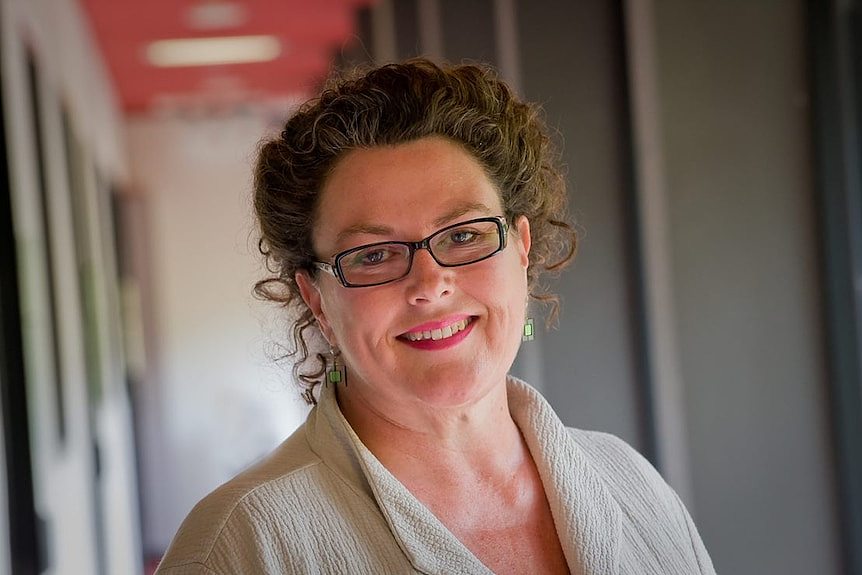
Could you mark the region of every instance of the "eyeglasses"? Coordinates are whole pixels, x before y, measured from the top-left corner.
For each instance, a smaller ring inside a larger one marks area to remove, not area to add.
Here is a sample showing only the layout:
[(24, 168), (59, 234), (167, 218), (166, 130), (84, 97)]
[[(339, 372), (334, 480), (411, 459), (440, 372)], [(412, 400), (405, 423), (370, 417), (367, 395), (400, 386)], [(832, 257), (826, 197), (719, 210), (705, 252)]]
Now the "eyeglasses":
[(416, 250), (427, 249), (436, 262), (442, 267), (455, 267), (473, 264), (491, 257), (505, 249), (508, 230), (508, 225), (504, 217), (496, 216), (474, 219), (454, 224), (441, 229), (422, 240), (417, 242), (394, 241), (374, 243), (353, 248), (336, 254), (332, 263), (313, 261), (315, 267), (334, 275), (344, 287), (368, 287), (380, 285), (398, 280), (408, 275), (411, 269)]

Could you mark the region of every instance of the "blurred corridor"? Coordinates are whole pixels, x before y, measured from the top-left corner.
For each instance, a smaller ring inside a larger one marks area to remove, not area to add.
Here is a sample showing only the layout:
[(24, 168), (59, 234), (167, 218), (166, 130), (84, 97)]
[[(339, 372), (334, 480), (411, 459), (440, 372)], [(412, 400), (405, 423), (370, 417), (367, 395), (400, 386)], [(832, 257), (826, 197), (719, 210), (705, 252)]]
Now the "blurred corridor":
[(250, 288), (263, 274), (250, 202), (256, 143), (318, 89), (333, 68), (416, 56), (489, 62), (527, 99), (541, 102), (562, 143), (573, 213), (583, 234), (577, 262), (553, 287), (563, 300), (559, 325), (520, 350), (514, 371), (539, 387), (567, 425), (618, 434), (650, 459), (684, 499), (721, 574), (862, 574), (862, 294), (857, 287), (862, 279), (862, 9), (859, 1), (730, 0), (719, 2), (675, 0), (0, 0), (3, 165), (0, 212), (0, 574), (137, 574), (151, 571), (194, 502), (284, 440), (302, 421), (307, 410), (291, 380), (290, 366), (277, 362), (289, 323), (285, 312), (253, 299)]

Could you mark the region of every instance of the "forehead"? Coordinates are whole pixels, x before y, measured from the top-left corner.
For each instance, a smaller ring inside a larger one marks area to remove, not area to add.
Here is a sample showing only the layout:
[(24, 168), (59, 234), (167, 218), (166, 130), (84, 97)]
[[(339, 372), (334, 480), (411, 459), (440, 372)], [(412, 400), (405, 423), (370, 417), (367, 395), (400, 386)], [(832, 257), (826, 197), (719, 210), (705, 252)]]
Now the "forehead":
[(502, 209), (498, 191), (479, 162), (462, 147), (444, 138), (431, 137), (399, 145), (353, 150), (340, 159), (329, 176), (321, 192), (314, 233), (315, 245), (324, 248), (339, 247), (345, 230), (363, 228), (387, 230), (401, 238), (423, 235), (438, 226), (447, 215), (459, 216), (464, 214), (501, 215)]

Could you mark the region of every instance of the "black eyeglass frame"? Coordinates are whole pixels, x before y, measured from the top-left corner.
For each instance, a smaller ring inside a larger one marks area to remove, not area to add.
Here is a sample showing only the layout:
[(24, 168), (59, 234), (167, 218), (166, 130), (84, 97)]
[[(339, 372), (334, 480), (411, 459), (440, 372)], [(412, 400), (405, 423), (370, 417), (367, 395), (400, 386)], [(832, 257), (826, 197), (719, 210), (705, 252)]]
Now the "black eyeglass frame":
[[(390, 283), (400, 280), (409, 275), (413, 264), (415, 252), (420, 249), (426, 249), (438, 265), (442, 267), (459, 267), (469, 265), (483, 261), (503, 251), (507, 246), (507, 241), (509, 225), (504, 216), (488, 216), (456, 223), (440, 229), (418, 242), (402, 241), (385, 241), (362, 245), (339, 253), (334, 256), (332, 263), (317, 261), (312, 262), (313, 266), (334, 276), (345, 288), (373, 287)], [(430, 240), (449, 230), (480, 222), (494, 222), (497, 226), (499, 245), (496, 250), (478, 259), (462, 263), (452, 264), (443, 263), (439, 260), (431, 249)], [(390, 244), (405, 245), (409, 251), (407, 268), (401, 276), (384, 281), (371, 284), (354, 284), (347, 281), (341, 268), (342, 259), (356, 252), (381, 245), (392, 245)]]

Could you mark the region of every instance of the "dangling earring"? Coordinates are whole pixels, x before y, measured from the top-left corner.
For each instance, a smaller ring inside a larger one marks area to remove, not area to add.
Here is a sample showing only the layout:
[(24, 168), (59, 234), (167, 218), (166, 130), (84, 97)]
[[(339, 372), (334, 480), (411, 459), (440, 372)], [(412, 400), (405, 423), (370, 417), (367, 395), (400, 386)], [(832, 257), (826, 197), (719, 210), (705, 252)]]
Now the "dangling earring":
[(341, 384), (347, 385), (347, 375), (346, 368), (340, 360), (340, 351), (336, 351), (334, 348), (330, 348), (330, 353), (329, 355), (330, 361), (326, 371), (326, 382), (334, 385)]
[(533, 319), (528, 317), (525, 320), (523, 327), (522, 337), (522, 341), (534, 341), (534, 330)]

